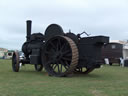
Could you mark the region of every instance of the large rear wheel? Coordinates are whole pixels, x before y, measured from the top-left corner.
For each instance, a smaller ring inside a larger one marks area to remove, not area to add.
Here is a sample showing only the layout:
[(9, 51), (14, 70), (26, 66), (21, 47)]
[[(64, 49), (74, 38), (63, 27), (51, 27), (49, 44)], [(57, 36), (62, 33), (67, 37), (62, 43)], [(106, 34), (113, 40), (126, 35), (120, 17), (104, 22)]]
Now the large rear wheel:
[(63, 76), (67, 76), (69, 74), (73, 73), (75, 68), (78, 63), (78, 50), (76, 45), (73, 40), (72, 41), (69, 37), (63, 36), (56, 36), (52, 38), (47, 41), (45, 47), (44, 46), (44, 51), (41, 53), (43, 53), (42, 62), (44, 62), (44, 66), (49, 75), (61, 77)]

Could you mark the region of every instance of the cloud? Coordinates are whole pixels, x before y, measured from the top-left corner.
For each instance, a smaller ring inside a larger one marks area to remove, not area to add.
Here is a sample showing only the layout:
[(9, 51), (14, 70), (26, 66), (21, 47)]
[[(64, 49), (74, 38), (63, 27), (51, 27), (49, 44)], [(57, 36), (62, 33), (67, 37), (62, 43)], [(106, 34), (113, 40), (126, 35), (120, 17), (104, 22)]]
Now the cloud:
[(46, 28), (49, 24), (54, 23), (60, 24), (63, 28), (66, 33), (70, 28), (75, 34), (85, 31), (92, 34), (93, 35), (105, 35), (110, 36), (111, 40), (112, 39), (122, 40), (127, 39), (128, 35), (127, 23), (128, 21), (127, 16), (128, 18), (128, 5), (127, 7), (128, 1), (126, 0), (30, 0), (32, 1), (26, 0), (0, 0), (0, 14), (1, 12), (0, 19), (0, 47), (5, 47), (11, 49), (20, 49), (22, 45), (25, 40), (26, 34), (26, 20), (30, 18), (33, 22), (32, 33), (39, 32), (45, 33), (44, 32)]

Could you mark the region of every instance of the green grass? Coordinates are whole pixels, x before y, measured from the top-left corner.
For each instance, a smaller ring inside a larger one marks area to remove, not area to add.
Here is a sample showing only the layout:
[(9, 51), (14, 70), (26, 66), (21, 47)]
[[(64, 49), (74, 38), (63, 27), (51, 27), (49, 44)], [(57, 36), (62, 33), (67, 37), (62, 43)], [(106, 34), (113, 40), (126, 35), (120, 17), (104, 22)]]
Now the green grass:
[(77, 74), (72, 75), (74, 76), (63, 78), (58, 77), (54, 77), (48, 76), (48, 74), (47, 73), (43, 71), (41, 72), (37, 72), (34, 70), (34, 66), (30, 65), (24, 65), (20, 71), (21, 72), (12, 72), (11, 63), (11, 61), (9, 60), (0, 60), (0, 96), (128, 96), (128, 68), (123, 68), (119, 66), (103, 66), (102, 68), (94, 70), (93, 72), (87, 75)]

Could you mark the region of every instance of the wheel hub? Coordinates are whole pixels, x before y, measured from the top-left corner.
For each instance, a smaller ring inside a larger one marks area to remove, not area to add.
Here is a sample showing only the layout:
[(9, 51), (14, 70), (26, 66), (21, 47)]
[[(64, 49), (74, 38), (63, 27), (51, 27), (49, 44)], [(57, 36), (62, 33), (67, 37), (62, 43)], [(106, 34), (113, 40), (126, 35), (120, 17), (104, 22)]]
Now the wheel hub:
[(62, 53), (61, 52), (57, 52), (55, 55), (55, 59), (58, 60), (60, 60), (62, 57)]

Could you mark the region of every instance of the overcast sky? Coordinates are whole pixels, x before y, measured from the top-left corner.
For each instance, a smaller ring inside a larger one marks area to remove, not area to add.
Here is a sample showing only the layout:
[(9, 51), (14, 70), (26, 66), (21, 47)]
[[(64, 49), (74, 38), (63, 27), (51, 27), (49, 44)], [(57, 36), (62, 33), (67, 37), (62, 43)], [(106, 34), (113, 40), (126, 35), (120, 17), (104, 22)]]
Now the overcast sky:
[(73, 32), (77, 34), (78, 33), (85, 31), (91, 34), (92, 35), (101, 35), (110, 36), (111, 40), (124, 40), (128, 39), (128, 0), (0, 0), (0, 47), (2, 47), (10, 49), (21, 49), (21, 47), (25, 40), (26, 34), (26, 20), (32, 20), (32, 33), (39, 32), (45, 33), (44, 32), (45, 30), (48, 25), (52, 23), (56, 23), (62, 26), (63, 30), (67, 33), (70, 28), (72, 32)]

